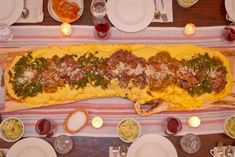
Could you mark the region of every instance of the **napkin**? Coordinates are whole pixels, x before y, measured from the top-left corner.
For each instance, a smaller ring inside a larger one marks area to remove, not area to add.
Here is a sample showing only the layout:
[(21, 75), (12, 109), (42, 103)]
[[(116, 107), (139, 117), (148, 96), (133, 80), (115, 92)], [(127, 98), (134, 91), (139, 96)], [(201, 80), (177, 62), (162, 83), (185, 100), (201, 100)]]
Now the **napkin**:
[[(167, 23), (168, 22), (173, 22), (173, 13), (172, 0), (163, 0), (164, 4), (164, 8), (166, 12), (168, 19)], [(161, 11), (162, 9), (162, 7), (161, 0), (155, 0), (156, 2), (156, 8)], [(163, 22), (163, 21), (160, 16), (160, 19), (156, 19), (154, 18), (152, 22)]]
[(16, 23), (35, 23), (42, 22), (43, 20), (44, 15), (43, 10), (43, 0), (26, 0), (26, 6), (29, 10), (29, 15), (28, 17), (24, 19), (20, 17), (17, 21)]

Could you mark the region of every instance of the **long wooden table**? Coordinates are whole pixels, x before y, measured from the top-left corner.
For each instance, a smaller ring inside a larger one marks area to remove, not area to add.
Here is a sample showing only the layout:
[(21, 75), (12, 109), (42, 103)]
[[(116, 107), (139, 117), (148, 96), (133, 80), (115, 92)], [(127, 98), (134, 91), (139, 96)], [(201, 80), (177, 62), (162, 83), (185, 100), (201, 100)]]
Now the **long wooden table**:
[[(178, 5), (176, 0), (173, 0), (174, 23), (151, 23), (150, 26), (157, 27), (181, 27), (189, 22), (193, 23), (197, 26), (208, 26), (225, 25), (229, 23), (225, 18), (226, 12), (224, 4), (224, 0), (200, 0), (197, 4), (190, 8), (183, 8)], [(58, 157), (108, 157), (108, 149), (110, 145), (122, 144), (123, 142), (117, 138), (104, 138), (82, 137), (73, 137), (74, 143), (74, 147), (70, 153), (63, 155), (58, 154)], [(210, 156), (209, 150), (217, 145), (219, 141), (223, 141), (225, 145), (235, 145), (234, 140), (228, 137), (224, 134), (209, 134), (205, 135), (199, 135), (202, 142), (202, 146), (198, 153), (192, 154), (188, 154), (183, 151), (180, 146), (180, 140), (181, 136), (166, 136), (174, 145), (177, 150), (179, 157), (205, 157)], [(85, 5), (85, 9), (83, 14), (81, 18), (77, 21), (71, 24), (78, 25), (92, 25), (92, 17), (89, 9), (91, 0), (84, 0)], [(44, 11), (45, 15), (43, 23), (32, 24), (35, 25), (56, 25), (60, 24), (51, 18), (47, 10), (47, 0), (44, 0)], [(10, 148), (14, 143), (7, 143), (0, 139), (0, 148)], [(43, 138), (53, 144), (54, 138)], [(16, 25), (33, 25), (31, 24), (13, 24)]]

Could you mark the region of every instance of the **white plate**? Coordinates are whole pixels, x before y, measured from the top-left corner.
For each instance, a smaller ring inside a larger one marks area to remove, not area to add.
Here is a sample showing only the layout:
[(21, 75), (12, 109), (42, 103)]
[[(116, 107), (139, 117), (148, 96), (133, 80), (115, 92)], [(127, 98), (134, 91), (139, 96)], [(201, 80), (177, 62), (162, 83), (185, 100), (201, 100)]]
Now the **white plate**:
[[(59, 22), (63, 22), (56, 14), (53, 10), (52, 7), (52, 0), (48, 0), (48, 11), (51, 17), (55, 20)], [(84, 1), (82, 0), (67, 0), (70, 2), (74, 2), (78, 4), (80, 8), (78, 15), (79, 13), (79, 16), (73, 21), (70, 22), (74, 22), (80, 18), (83, 13), (84, 9)]]
[(155, 156), (164, 157), (178, 157), (176, 150), (172, 143), (166, 138), (162, 136), (155, 134), (149, 134), (143, 136), (138, 139), (131, 145), (127, 154), (127, 157), (157, 157)]
[(225, 7), (228, 14), (230, 18), (234, 21), (235, 21), (235, 0), (225, 0)]
[(136, 32), (144, 29), (145, 28), (152, 22), (154, 14), (154, 1), (152, 0), (108, 0), (107, 5), (107, 15), (112, 24), (119, 29), (126, 32)]
[(26, 138), (19, 141), (12, 146), (7, 153), (6, 157), (57, 157), (56, 153), (51, 145), (47, 142), (46, 141), (39, 138)]
[(0, 23), (4, 23), (10, 26), (12, 24), (18, 20), (18, 19), (21, 15), (23, 8), (23, 0), (0, 0), (0, 12), (1, 10), (0, 19)]

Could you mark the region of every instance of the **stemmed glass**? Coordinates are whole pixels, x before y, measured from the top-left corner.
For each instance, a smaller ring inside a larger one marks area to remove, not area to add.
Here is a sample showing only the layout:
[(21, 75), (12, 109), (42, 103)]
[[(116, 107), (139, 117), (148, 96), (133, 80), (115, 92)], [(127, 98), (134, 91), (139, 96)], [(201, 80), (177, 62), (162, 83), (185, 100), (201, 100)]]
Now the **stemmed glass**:
[(90, 8), (91, 12), (94, 17), (99, 18), (104, 17), (106, 14), (106, 1), (104, 0), (92, 0)]
[(225, 27), (223, 31), (223, 39), (224, 41), (229, 43), (230, 42), (234, 42), (235, 40), (235, 23), (232, 23), (226, 26)]
[(110, 24), (107, 18), (105, 18), (106, 12), (106, 1), (104, 0), (92, 0), (90, 8), (91, 12), (93, 16), (94, 30), (94, 34), (97, 39), (108, 39), (110, 35)]
[(8, 25), (4, 24), (5, 23), (0, 23), (0, 42), (3, 41), (10, 41), (11, 40), (13, 36), (11, 30)]

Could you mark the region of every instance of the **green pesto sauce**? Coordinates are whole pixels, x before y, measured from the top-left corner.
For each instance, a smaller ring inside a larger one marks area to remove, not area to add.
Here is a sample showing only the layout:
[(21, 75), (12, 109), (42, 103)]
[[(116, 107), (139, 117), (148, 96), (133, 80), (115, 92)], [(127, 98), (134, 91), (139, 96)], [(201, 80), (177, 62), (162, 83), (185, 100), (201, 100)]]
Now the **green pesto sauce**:
[(216, 58), (213, 58), (209, 57), (208, 53), (203, 54), (205, 55), (201, 55), (201, 54), (187, 61), (186, 62), (186, 66), (192, 68), (195, 72), (199, 72), (203, 74), (199, 75), (198, 76), (199, 83), (198, 84), (194, 86), (189, 88), (187, 91), (190, 95), (194, 96), (195, 95), (200, 95), (204, 93), (209, 93), (213, 92), (212, 88), (212, 84), (213, 78), (210, 76), (209, 76), (207, 72), (212, 71), (221, 71), (221, 72), (226, 74), (227, 72), (226, 68), (220, 60)]

